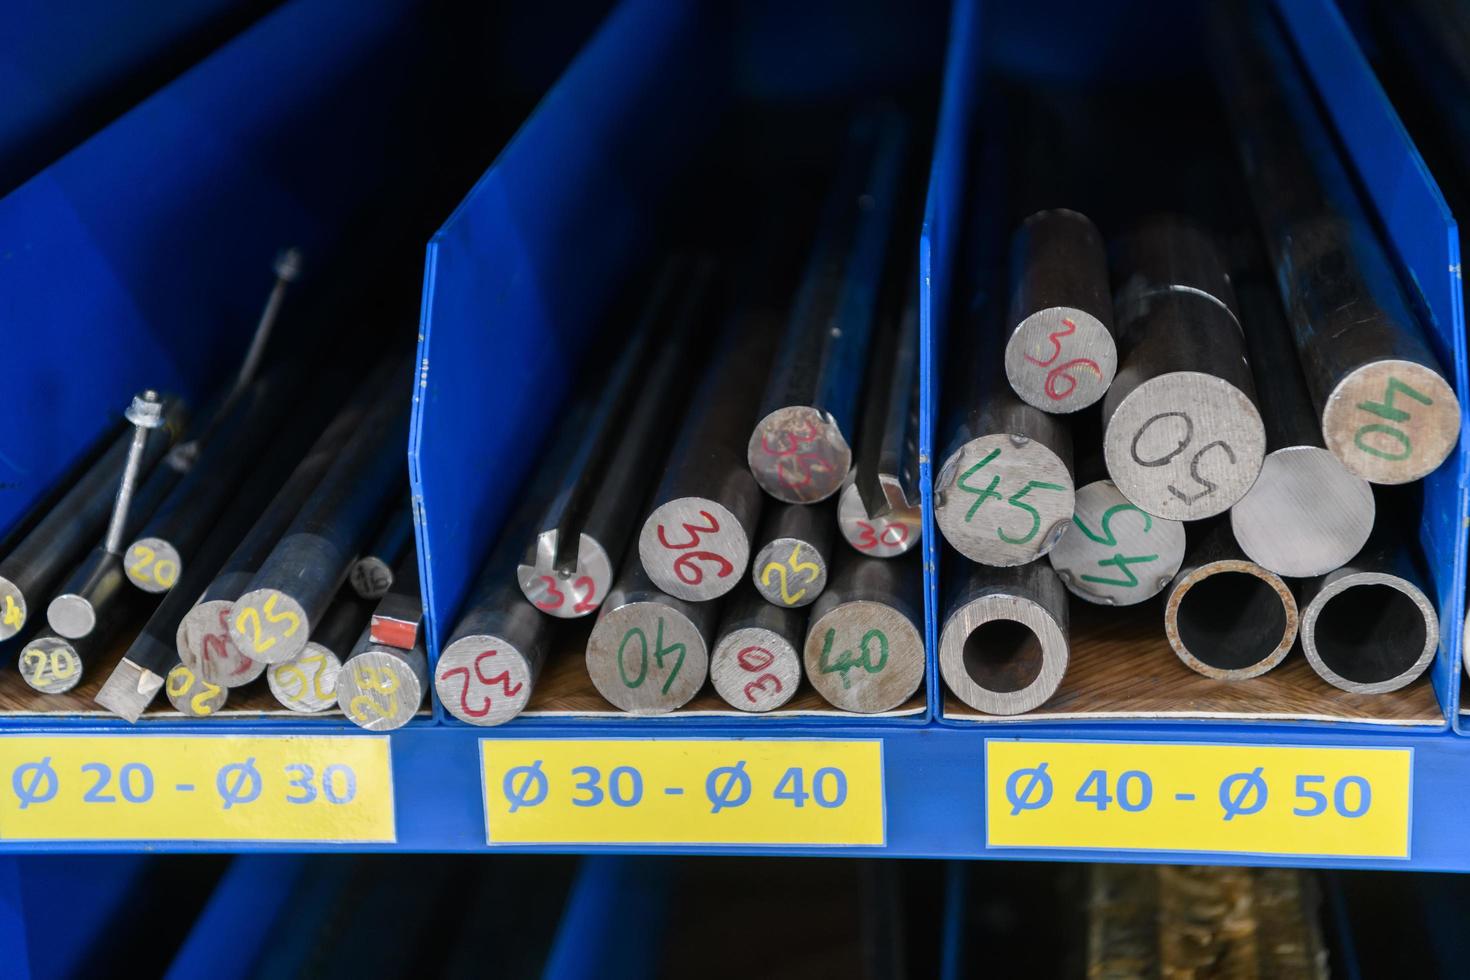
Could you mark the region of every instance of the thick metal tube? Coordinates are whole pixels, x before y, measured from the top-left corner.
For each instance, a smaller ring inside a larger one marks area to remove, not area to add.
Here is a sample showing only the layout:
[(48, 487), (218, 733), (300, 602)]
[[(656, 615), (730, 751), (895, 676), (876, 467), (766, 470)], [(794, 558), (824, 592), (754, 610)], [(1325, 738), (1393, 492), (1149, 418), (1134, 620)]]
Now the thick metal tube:
[(690, 601), (714, 600), (734, 588), (745, 575), (765, 497), (745, 461), (745, 442), (774, 347), (780, 322), (768, 311), (751, 305), (731, 313), (721, 343), (692, 393), (683, 425), (674, 443), (639, 534), (637, 554), (650, 581), (667, 594)]
[(747, 444), (748, 465), (762, 489), (784, 503), (811, 503), (835, 494), (848, 476), (857, 407), (889, 246), (895, 238), (895, 218), (901, 208), (908, 137), (907, 126), (898, 112), (886, 110), (862, 115), (853, 121), (800, 287)]
[(751, 565), (751, 580), (758, 592), (767, 602), (784, 607), (806, 606), (815, 601), (827, 584), (835, 535), (834, 506), (825, 502), (817, 505), (780, 504), (767, 507), (757, 539), (756, 555)]
[(1373, 542), (1343, 567), (1302, 584), (1300, 599), (1305, 604), (1301, 619), (1302, 647), (1310, 664), (1322, 678), (1335, 687), (1357, 694), (1379, 694), (1401, 689), (1418, 679), (1432, 664), (1439, 645), (1439, 619), (1434, 605), (1421, 588), (1424, 577), (1408, 546), (1383, 540)]
[(636, 516), (658, 472), (649, 462), (664, 458), (673, 427), (669, 424), (689, 383), (689, 353), (696, 328), (707, 325), (712, 294), (713, 266), (682, 260), (670, 262), (662, 273), (630, 341), (609, 374), (561, 483), (539, 523), (517, 575), (527, 599), (548, 615), (575, 619), (594, 612), (604, 599), (636, 527)]
[(411, 508), (405, 503), (392, 506), (385, 520), (355, 563), (349, 575), (349, 582), (358, 595), (365, 599), (380, 599), (393, 584), (393, 570), (413, 542), (414, 536)]
[(343, 585), (303, 651), (290, 661), (270, 665), (265, 672), (270, 691), (284, 707), (299, 713), (319, 713), (337, 707), (336, 688), (342, 666), (369, 621), (373, 607), (372, 600), (363, 598), (349, 585)]
[(337, 590), (401, 479), (408, 420), (407, 392), (390, 378), (379, 404), (372, 408), (266, 559), (234, 605), (229, 620), (231, 638), (237, 648), (253, 659), (268, 663), (290, 661), (306, 646), (311, 630), (325, 612)]
[(1068, 596), (1059, 577), (1047, 563), (1038, 562), (1014, 568), (988, 568), (950, 559), (939, 653), (940, 672), (949, 690), (970, 707), (990, 714), (1015, 715), (1030, 711), (1049, 701), (1060, 685), (1070, 660)]
[(635, 553), (629, 553), (588, 640), (585, 654), (588, 674), (600, 694), (612, 705), (633, 715), (650, 715), (671, 712), (686, 704), (703, 686), (708, 675), (709, 657), (718, 610), (714, 602), (690, 602), (664, 593), (655, 586)]
[(427, 654), (423, 647), (401, 650), (373, 644), (367, 630), (363, 631), (338, 676), (336, 688), (337, 705), (351, 722), (369, 731), (392, 731), (408, 723), (417, 713), (428, 688)]
[[(118, 481), (134, 432), (130, 427), (73, 485), (0, 562), (0, 642), (19, 634), (33, 610), (33, 604), (48, 596), (84, 554), (100, 540), (111, 512)], [(148, 433), (143, 460), (148, 468), (164, 455), (182, 423), (181, 405), (168, 415), (171, 424)]]
[(378, 602), (371, 615), (369, 632), (374, 644), (405, 650), (421, 645), (421, 627), (423, 616), (423, 605), (420, 584), (416, 547), (404, 555), (394, 573), (394, 583), (387, 594)]
[(1256, 388), (1267, 439), (1267, 454), (1255, 485), (1230, 509), (1230, 522), (1237, 543), (1251, 560), (1278, 574), (1291, 577), (1321, 576), (1347, 562), (1362, 549), (1372, 530), (1376, 513), (1372, 489), (1365, 480), (1347, 471), (1338, 458), (1323, 446), (1320, 428), (1275, 291), (1264, 282), (1248, 281), (1239, 284), (1239, 297), (1253, 368), (1261, 382)]
[(266, 508), (238, 544), (180, 624), (176, 640), (181, 661), (203, 679), (212, 682), (241, 669), (242, 664), (254, 662), (232, 640), (228, 623), (234, 603), (241, 597), (266, 558), (338, 456), (343, 445), (358, 428), (368, 403), (361, 396), (352, 400), (326, 426)]
[(924, 680), (925, 650), (922, 635), (922, 569), (919, 551), (897, 560), (870, 559), (848, 549), (839, 549), (834, 557), (834, 569), (827, 588), (811, 607), (803, 649), (804, 672), (823, 699), (843, 710), (870, 714), (896, 710), (911, 698)]
[(1234, 540), (1227, 523), (1222, 520), (1205, 528), (1190, 547), (1181, 570), (1170, 587), (1165, 607), (1165, 634), (1171, 646), (1186, 666), (1206, 676), (1224, 680), (1241, 680), (1259, 676), (1277, 666), (1290, 651), (1298, 633), (1298, 606), (1292, 591), (1278, 575), (1247, 559)]
[(999, 278), (984, 271), (977, 278), (981, 288), (968, 316), (969, 343), (959, 342), (956, 356), (964, 366), (945, 395), (948, 406), (944, 459), (935, 482), (935, 523), (948, 543), (971, 561), (994, 566), (1014, 566), (1034, 561), (1054, 548), (1069, 525), (1074, 507), (1071, 436), (1066, 420), (1021, 401), (1006, 379), (1001, 336), (1005, 314), (998, 290)]
[(1229, 116), (1297, 350), (1320, 422), (1324, 443), (1351, 472), (1371, 482), (1396, 484), (1421, 479), (1443, 462), (1459, 439), (1460, 406), (1388, 255), (1381, 244), (1311, 94), (1281, 36), (1263, 12), (1226, 5), (1214, 22), (1215, 58), (1220, 91)]
[(918, 416), (919, 412), (918, 357), (919, 324), (917, 268), (912, 268), (904, 287), (905, 298), (896, 328), (879, 331), (870, 368), (853, 469), (848, 483), (842, 488), (837, 507), (838, 526), (847, 542), (863, 554), (882, 558), (897, 557), (912, 549), (921, 539), (922, 525), (918, 476)]
[(1121, 367), (1103, 402), (1105, 461), (1113, 482), (1127, 499), (1153, 516), (1183, 521), (1198, 520), (1224, 512), (1250, 489), (1260, 471), (1265, 451), (1265, 438), (1232, 289), (1219, 256), (1204, 234), (1182, 219), (1168, 215), (1144, 222), (1121, 246), (1114, 267), (1119, 284), (1116, 307)]
[(1098, 402), (1112, 382), (1118, 365), (1106, 251), (1101, 234), (1086, 216), (1063, 208), (1036, 212), (1024, 220), (1012, 239), (1009, 332), (1005, 346), (1005, 369), (1010, 386), (1023, 401), (1046, 412), (1071, 413)]
[(1182, 564), (1187, 540), (1183, 523), (1150, 515), (1128, 501), (1110, 480), (1098, 480), (1080, 487), (1076, 494), (1072, 527), (1047, 557), (1052, 567), (1071, 594), (1094, 604), (1121, 606), (1133, 605), (1153, 597), (1169, 585)]
[(719, 623), (716, 642), (710, 657), (710, 677), (716, 692), (731, 706), (744, 711), (758, 713), (774, 710), (786, 704), (796, 692), (802, 677), (802, 646), (807, 614), (801, 607), (773, 605), (764, 598), (752, 584), (743, 584), (727, 599)]

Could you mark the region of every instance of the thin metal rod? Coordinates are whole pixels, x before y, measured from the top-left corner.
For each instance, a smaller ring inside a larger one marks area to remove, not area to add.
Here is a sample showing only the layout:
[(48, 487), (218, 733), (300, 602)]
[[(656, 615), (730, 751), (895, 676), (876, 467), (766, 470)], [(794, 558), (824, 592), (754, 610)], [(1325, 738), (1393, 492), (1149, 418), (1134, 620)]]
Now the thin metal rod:
[(406, 502), (391, 507), (385, 520), (355, 563), (349, 575), (349, 583), (358, 595), (366, 599), (380, 599), (393, 584), (393, 569), (412, 545), (414, 536), (411, 508)]
[(1444, 462), (1459, 438), (1460, 406), (1404, 287), (1361, 202), (1332, 137), (1285, 42), (1263, 11), (1221, 4), (1211, 32), (1218, 80), (1301, 362), (1320, 421), (1324, 442), (1349, 471), (1371, 482), (1398, 484), (1420, 479)]
[(812, 685), (827, 702), (843, 710), (869, 714), (895, 711), (911, 699), (922, 683), (925, 669), (924, 643), (920, 630), (922, 623), (922, 575), (919, 551), (895, 560), (870, 559), (848, 549), (837, 550), (833, 572), (825, 591), (812, 606), (803, 648), (804, 669)]
[(834, 506), (829, 501), (816, 505), (780, 504), (767, 508), (757, 539), (757, 551), (751, 566), (751, 580), (760, 595), (769, 603), (784, 607), (808, 606), (818, 598), (827, 584), (832, 557), (832, 546), (835, 535)]
[(276, 257), (273, 268), (276, 279), (260, 317), (250, 345), (243, 360), (233, 388), (226, 401), (226, 407), (242, 394), (254, 380), (285, 298), (288, 287), (299, 279), (301, 273), (302, 259), (301, 252), (293, 247), (284, 250)]
[(710, 676), (714, 690), (731, 706), (746, 712), (761, 713), (778, 709), (789, 702), (799, 687), (802, 677), (802, 648), (807, 616), (805, 608), (772, 606), (751, 584), (743, 584), (726, 601), (717, 632), (717, 639), (710, 660)]
[(1047, 556), (1051, 566), (1071, 594), (1094, 604), (1118, 606), (1134, 605), (1155, 596), (1170, 584), (1183, 562), (1186, 544), (1185, 528), (1181, 522), (1151, 516), (1128, 501), (1110, 480), (1097, 480), (1077, 489), (1071, 529)]
[(1023, 714), (1043, 705), (1056, 693), (1070, 660), (1068, 596), (1059, 577), (1046, 562), (1010, 568), (990, 568), (964, 563), (952, 557), (946, 569), (947, 592), (939, 648), (940, 672), (949, 690), (969, 707), (993, 715)]
[(774, 498), (788, 503), (811, 503), (835, 494), (848, 476), (858, 401), (873, 327), (878, 313), (878, 297), (902, 195), (909, 132), (900, 113), (883, 109), (855, 118), (831, 188), (813, 249), (747, 445), (748, 465), (761, 487)]
[(1165, 607), (1165, 632), (1169, 643), (1184, 664), (1202, 675), (1222, 680), (1242, 680), (1260, 676), (1278, 665), (1292, 649), (1299, 628), (1298, 606), (1292, 591), (1278, 575), (1247, 559), (1232, 537), (1228, 523), (1220, 520), (1203, 529), (1189, 549), (1183, 567), (1170, 587)]

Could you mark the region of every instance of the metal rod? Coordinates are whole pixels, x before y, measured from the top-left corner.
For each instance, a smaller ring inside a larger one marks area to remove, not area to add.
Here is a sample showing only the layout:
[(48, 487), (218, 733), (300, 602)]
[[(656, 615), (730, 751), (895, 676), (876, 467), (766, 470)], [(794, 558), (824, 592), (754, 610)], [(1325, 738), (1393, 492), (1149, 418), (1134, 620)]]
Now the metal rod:
[(749, 305), (732, 313), (725, 325), (721, 341), (691, 396), (691, 404), (670, 453), (639, 534), (637, 555), (650, 581), (666, 593), (691, 602), (714, 599), (733, 589), (745, 574), (765, 497), (744, 459), (745, 440), (775, 344), (779, 321), (767, 310)]
[(658, 474), (650, 462), (664, 457), (683, 393), (689, 386), (689, 352), (695, 329), (707, 324), (713, 269), (709, 263), (675, 259), (666, 265), (623, 353), (615, 363), (589, 417), (590, 421), (517, 571), (525, 597), (544, 613), (561, 618), (580, 618), (597, 610), (611, 586), (614, 568), (621, 561), (636, 527), (636, 516)]
[(807, 617), (805, 609), (772, 605), (749, 583), (734, 591), (725, 604), (717, 632), (718, 637), (710, 658), (710, 677), (716, 692), (731, 706), (746, 712), (760, 713), (775, 710), (786, 704), (796, 692), (802, 679), (802, 646)]
[(138, 481), (145, 471), (144, 460), (149, 431), (164, 427), (163, 407), (157, 393), (150, 389), (134, 397), (125, 417), (135, 427), (102, 546), (109, 554), (120, 555), (132, 500)]
[(1362, 204), (1333, 139), (1282, 37), (1265, 17), (1222, 7), (1212, 33), (1219, 86), (1246, 172), (1256, 210), (1326, 445), (1349, 471), (1373, 483), (1405, 483), (1424, 477), (1446, 459), (1459, 438), (1460, 407), (1403, 286)]
[(1321, 576), (1347, 562), (1362, 549), (1373, 529), (1376, 511), (1372, 489), (1365, 480), (1349, 472), (1335, 455), (1325, 448), (1311, 399), (1274, 289), (1260, 280), (1241, 281), (1238, 291), (1252, 364), (1261, 383), (1256, 386), (1269, 450), (1255, 484), (1230, 510), (1230, 523), (1237, 542), (1249, 559), (1285, 577)]
[[(0, 562), (0, 642), (18, 634), (30, 618), (31, 605), (50, 595), (59, 582), (98, 541), (107, 523), (115, 498), (117, 483), (135, 433), (130, 430), (121, 435), (33, 527)], [(168, 426), (149, 432), (144, 453), (144, 467), (151, 467), (164, 453), (182, 425), (182, 406), (175, 401), (167, 407)]]
[(897, 328), (880, 330), (872, 360), (851, 478), (841, 491), (837, 509), (838, 525), (846, 542), (866, 556), (884, 558), (897, 557), (912, 549), (921, 539), (922, 525), (918, 479), (918, 342), (919, 338), (918, 273), (916, 265), (908, 276)]
[(1023, 402), (1007, 382), (1001, 350), (1004, 313), (997, 276), (983, 270), (977, 277), (978, 292), (967, 319), (965, 340), (956, 346), (957, 376), (948, 388), (947, 446), (934, 488), (935, 523), (949, 545), (974, 562), (996, 566), (1013, 566), (1035, 561), (1055, 547), (1069, 525), (1074, 506), (1072, 443), (1066, 420)]
[(748, 465), (761, 487), (774, 498), (790, 503), (812, 503), (838, 492), (852, 463), (851, 439), (871, 334), (878, 310), (878, 295), (901, 201), (908, 137), (906, 124), (896, 111), (879, 111), (859, 116), (852, 124), (803, 279), (747, 445)]
[(394, 584), (373, 610), (370, 619), (370, 635), (374, 644), (405, 650), (421, 645), (421, 625), (423, 617), (423, 609), (416, 548), (411, 548), (402, 558), (394, 573)]
[(1109, 474), (1121, 494), (1150, 515), (1177, 520), (1200, 520), (1223, 512), (1247, 493), (1260, 471), (1265, 451), (1265, 438), (1238, 317), (1235, 296), (1215, 247), (1201, 231), (1174, 215), (1144, 221), (1122, 244), (1114, 267), (1120, 286), (1116, 305), (1120, 359), (1119, 371), (1103, 402), (1104, 452)]
[(1128, 501), (1110, 480), (1098, 480), (1077, 489), (1072, 527), (1047, 557), (1053, 569), (1071, 594), (1091, 603), (1114, 606), (1134, 605), (1153, 597), (1169, 585), (1183, 562), (1186, 544), (1185, 528), (1181, 522), (1151, 516)]
[(708, 675), (709, 657), (717, 615), (717, 604), (710, 602), (689, 602), (657, 590), (636, 554), (629, 553), (588, 640), (585, 654), (588, 674), (600, 694), (613, 706), (633, 715), (665, 714), (686, 705), (703, 686)]
[(402, 374), (390, 374), (379, 403), (371, 408), (329, 469), (233, 606), (229, 621), (231, 638), (237, 648), (253, 659), (267, 663), (290, 661), (305, 647), (312, 629), (323, 615), (392, 494), (396, 491), (403, 472), (408, 420), (407, 364)]
[(780, 504), (768, 507), (756, 539), (758, 546), (751, 568), (751, 580), (758, 592), (767, 602), (784, 607), (808, 606), (817, 599), (827, 584), (835, 534), (834, 507), (830, 501), (815, 505)]
[(964, 703), (987, 714), (1010, 715), (1026, 713), (1046, 703), (1057, 692), (1070, 660), (1068, 601), (1062, 581), (1048, 564), (1039, 562), (1012, 568), (989, 568), (951, 560), (946, 575), (948, 586), (939, 645), (940, 672), (949, 690)]
[(416, 715), (428, 687), (427, 654), (422, 646), (408, 651), (373, 645), (369, 633), (365, 629), (339, 673), (336, 689), (337, 704), (351, 722), (369, 731), (390, 731), (402, 727)]
[(212, 682), (200, 676), (183, 663), (176, 663), (167, 673), (164, 688), (166, 697), (173, 709), (186, 717), (195, 718), (207, 718), (218, 714), (228, 702), (230, 689), (222, 684)]
[(215, 681), (238, 671), (254, 661), (236, 646), (229, 629), (229, 619), (233, 608), (285, 531), (337, 458), (344, 443), (358, 429), (367, 405), (365, 388), (332, 419), (312, 445), (270, 503), (238, 544), (178, 627), (177, 643), (180, 660), (204, 680)]
[(342, 666), (370, 619), (373, 607), (372, 600), (361, 597), (351, 586), (343, 585), (307, 645), (298, 656), (287, 662), (271, 664), (266, 671), (268, 686), (278, 702), (290, 710), (302, 713), (319, 713), (337, 707), (336, 689)]
[(394, 568), (412, 545), (414, 536), (411, 510), (408, 503), (392, 506), (384, 522), (352, 567), (349, 577), (349, 582), (358, 595), (365, 599), (381, 599), (393, 584)]
[(1381, 541), (1371, 543), (1347, 565), (1302, 584), (1300, 600), (1305, 604), (1301, 619), (1302, 647), (1310, 664), (1325, 681), (1342, 690), (1358, 694), (1379, 694), (1402, 689), (1422, 676), (1432, 664), (1439, 646), (1439, 621), (1436, 609), (1421, 587), (1424, 577), (1408, 546)]
[(1236, 544), (1226, 522), (1221, 521), (1203, 529), (1186, 554), (1184, 565), (1169, 589), (1165, 607), (1165, 634), (1173, 650), (1188, 667), (1205, 676), (1223, 680), (1241, 680), (1260, 676), (1278, 665), (1291, 650), (1298, 631), (1298, 606), (1292, 591), (1278, 575), (1248, 560)]
[(302, 256), (298, 248), (286, 248), (276, 256), (273, 267), (276, 280), (270, 292), (232, 390), (226, 401), (227, 406), (243, 393), (254, 380), (284, 300), (289, 285), (297, 281), (301, 276)]
[(20, 655), (19, 666), (22, 677), (29, 686), (44, 693), (60, 693), (71, 690), (81, 681), (86, 670), (110, 649), (119, 632), (133, 620), (143, 607), (152, 602), (140, 593), (121, 586), (100, 595), (95, 605), (96, 617), (94, 628), (79, 638), (64, 638), (51, 631), (44, 631), (26, 644)]
[(1106, 252), (1101, 234), (1086, 216), (1064, 208), (1036, 212), (1024, 220), (1012, 239), (1010, 308), (1004, 364), (1009, 384), (1023, 401), (1046, 412), (1071, 413), (1098, 402), (1111, 384), (1118, 364)]
[(925, 650), (922, 635), (922, 575), (919, 551), (897, 560), (872, 559), (843, 548), (835, 556), (833, 573), (825, 591), (811, 607), (803, 650), (803, 664), (808, 678), (821, 697), (842, 710), (869, 714), (893, 711), (903, 706), (921, 686), (925, 668)]

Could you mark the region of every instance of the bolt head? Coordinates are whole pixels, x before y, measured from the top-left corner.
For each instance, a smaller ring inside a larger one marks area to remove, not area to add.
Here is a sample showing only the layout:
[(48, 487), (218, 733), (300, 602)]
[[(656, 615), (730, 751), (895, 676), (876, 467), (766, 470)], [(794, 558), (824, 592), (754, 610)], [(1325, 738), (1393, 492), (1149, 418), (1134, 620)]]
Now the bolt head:
[(125, 414), (128, 421), (135, 426), (150, 429), (156, 428), (163, 425), (163, 405), (156, 392), (150, 390), (135, 396)]

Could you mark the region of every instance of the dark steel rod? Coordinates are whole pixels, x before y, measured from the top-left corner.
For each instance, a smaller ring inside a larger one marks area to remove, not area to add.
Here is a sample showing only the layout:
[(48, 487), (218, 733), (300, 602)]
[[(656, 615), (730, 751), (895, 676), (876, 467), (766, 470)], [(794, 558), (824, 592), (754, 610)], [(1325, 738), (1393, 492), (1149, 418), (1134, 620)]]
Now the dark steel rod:
[(803, 649), (804, 670), (813, 687), (830, 704), (847, 711), (870, 714), (896, 711), (912, 698), (924, 679), (925, 649), (922, 634), (922, 575), (919, 551), (895, 560), (871, 559), (847, 549), (840, 549), (834, 557), (834, 569), (826, 590), (811, 607)]
[(834, 507), (829, 501), (816, 505), (779, 504), (767, 507), (757, 539), (756, 555), (751, 565), (751, 580), (758, 592), (767, 602), (784, 607), (809, 606), (821, 594), (828, 580), (835, 534)]
[(760, 713), (775, 710), (788, 703), (799, 687), (802, 677), (802, 646), (807, 617), (805, 608), (772, 605), (750, 584), (744, 584), (727, 598), (719, 623), (709, 669), (712, 684), (718, 694), (731, 706), (746, 712)]
[(1077, 489), (1072, 527), (1047, 557), (1053, 569), (1071, 594), (1094, 604), (1119, 606), (1134, 605), (1155, 596), (1169, 585), (1182, 564), (1187, 540), (1183, 523), (1149, 515), (1128, 501), (1110, 480), (1096, 480)]
[(412, 545), (414, 536), (411, 508), (405, 503), (392, 505), (385, 520), (355, 563), (349, 575), (349, 582), (358, 595), (365, 599), (380, 599), (393, 584), (393, 569)]
[(897, 112), (885, 110), (862, 115), (852, 124), (802, 281), (747, 446), (748, 465), (763, 490), (788, 503), (812, 503), (836, 493), (848, 475), (858, 401), (890, 242), (895, 238), (895, 219), (901, 209), (908, 136), (906, 124)]
[(1212, 32), (1218, 79), (1304, 373), (1320, 420), (1324, 442), (1349, 471), (1373, 483), (1405, 483), (1424, 477), (1446, 459), (1459, 438), (1460, 406), (1390, 259), (1379, 238), (1293, 58), (1265, 12), (1223, 5)]

